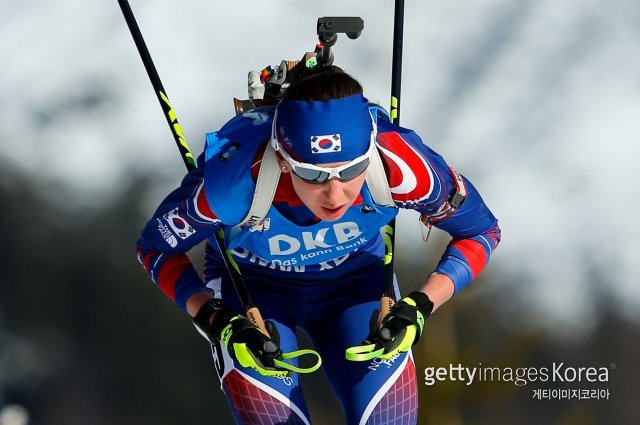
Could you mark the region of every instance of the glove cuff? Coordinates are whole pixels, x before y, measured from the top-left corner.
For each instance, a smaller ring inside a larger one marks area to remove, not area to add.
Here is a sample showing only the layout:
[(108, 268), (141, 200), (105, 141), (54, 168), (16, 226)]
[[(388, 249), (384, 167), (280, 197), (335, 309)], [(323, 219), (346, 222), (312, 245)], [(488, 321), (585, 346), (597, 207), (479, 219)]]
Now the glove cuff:
[(432, 312), (434, 307), (434, 303), (430, 299), (427, 294), (421, 291), (414, 291), (406, 296), (404, 300), (406, 303), (406, 298), (410, 299), (415, 303), (414, 306), (418, 308), (422, 313), (425, 320), (429, 317)]
[[(220, 299), (214, 298), (204, 303), (193, 319), (193, 322), (198, 329), (208, 337), (211, 342), (219, 342), (220, 338), (220, 334), (222, 330), (234, 315), (228, 309)], [(217, 316), (212, 320), (213, 315)]]

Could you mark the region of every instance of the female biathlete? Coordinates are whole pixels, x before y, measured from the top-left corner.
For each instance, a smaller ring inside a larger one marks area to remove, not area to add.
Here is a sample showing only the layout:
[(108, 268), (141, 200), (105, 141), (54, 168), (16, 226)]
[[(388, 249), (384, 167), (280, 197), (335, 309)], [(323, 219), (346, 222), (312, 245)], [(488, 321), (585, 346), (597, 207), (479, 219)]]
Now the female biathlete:
[[(470, 182), (451, 168), (412, 131), (389, 123), (377, 107), (370, 106), (359, 83), (349, 75), (331, 67), (323, 68), (290, 85), (277, 105), (255, 109), (231, 119), (221, 130), (207, 135), (204, 153), (198, 158), (198, 165), (162, 203), (144, 229), (137, 245), (138, 258), (155, 283), (182, 309), (195, 318), (197, 326), (214, 344), (214, 358), (221, 384), (238, 424), (307, 424), (311, 423), (297, 374), (285, 374), (274, 360), (297, 350), (296, 327), (306, 331), (322, 359), (324, 372), (342, 405), (348, 424), (415, 424), (417, 419), (417, 382), (410, 347), (419, 340), (426, 317), (468, 284), (482, 271), (501, 238), (497, 221)], [(437, 266), (421, 288), (400, 299), (377, 327), (377, 310), (385, 286), (384, 271), (385, 239), (381, 229), (395, 217), (399, 208), (416, 210), (427, 227), (435, 224), (453, 237)], [(271, 340), (242, 315), (243, 309), (215, 243), (207, 243), (204, 282), (184, 253), (203, 241), (211, 241), (218, 230), (224, 230), (225, 243), (241, 271), (250, 296), (269, 325)], [(365, 339), (379, 349), (373, 359), (355, 350)]]

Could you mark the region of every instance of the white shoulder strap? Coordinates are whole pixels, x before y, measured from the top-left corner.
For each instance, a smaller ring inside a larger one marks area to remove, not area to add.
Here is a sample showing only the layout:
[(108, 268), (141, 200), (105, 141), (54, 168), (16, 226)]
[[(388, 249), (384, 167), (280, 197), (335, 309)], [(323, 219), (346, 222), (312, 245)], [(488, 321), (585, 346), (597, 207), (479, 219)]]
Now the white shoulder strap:
[(379, 154), (379, 150), (375, 147), (370, 158), (370, 163), (367, 169), (366, 181), (374, 202), (377, 205), (389, 207), (396, 207), (388, 183), (388, 181), (381, 158)]
[(271, 206), (278, 184), (281, 172), (278, 165), (275, 151), (270, 143), (268, 143), (264, 153), (256, 183), (253, 199), (248, 213), (242, 221), (237, 225), (244, 226), (252, 226), (258, 224), (266, 215)]

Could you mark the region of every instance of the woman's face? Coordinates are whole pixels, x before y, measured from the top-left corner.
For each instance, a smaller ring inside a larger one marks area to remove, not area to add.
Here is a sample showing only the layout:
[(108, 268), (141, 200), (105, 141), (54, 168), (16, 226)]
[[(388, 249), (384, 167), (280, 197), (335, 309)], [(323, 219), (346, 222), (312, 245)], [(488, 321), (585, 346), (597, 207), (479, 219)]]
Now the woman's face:
[[(345, 214), (347, 210), (354, 202), (361, 190), (366, 177), (366, 171), (353, 179), (346, 182), (342, 182), (336, 178), (332, 178), (322, 184), (316, 184), (308, 183), (298, 177), (292, 172), (292, 183), (296, 193), (305, 206), (319, 218), (325, 221), (335, 221), (341, 218)], [(348, 163), (348, 161), (325, 164), (317, 164), (318, 166), (330, 168), (339, 166)], [(285, 161), (280, 159), (280, 168), (285, 167), (284, 172), (290, 172), (292, 167)]]

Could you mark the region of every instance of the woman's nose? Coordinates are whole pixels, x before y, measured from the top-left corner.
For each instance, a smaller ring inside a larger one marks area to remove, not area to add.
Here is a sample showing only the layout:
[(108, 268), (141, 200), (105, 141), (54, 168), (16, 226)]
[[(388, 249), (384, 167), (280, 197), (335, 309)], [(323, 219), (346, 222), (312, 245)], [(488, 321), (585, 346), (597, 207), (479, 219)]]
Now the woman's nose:
[(342, 188), (343, 183), (336, 178), (332, 178), (323, 184), (323, 194), (328, 201), (332, 202), (339, 203), (343, 195), (343, 186)]

